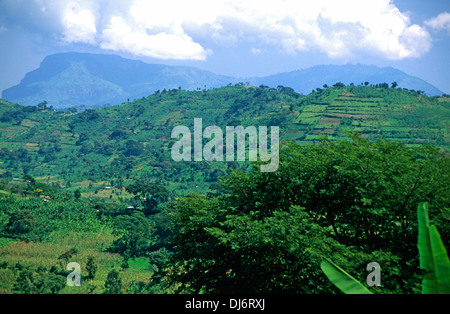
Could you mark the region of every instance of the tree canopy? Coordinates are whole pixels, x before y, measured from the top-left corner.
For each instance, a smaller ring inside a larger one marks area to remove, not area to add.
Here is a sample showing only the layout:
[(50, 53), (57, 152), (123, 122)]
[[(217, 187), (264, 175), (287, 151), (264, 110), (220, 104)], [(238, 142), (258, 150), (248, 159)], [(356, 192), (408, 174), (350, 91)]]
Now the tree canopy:
[[(210, 199), (196, 194), (171, 202), (165, 212), (170, 218), (171, 242), (175, 252), (170, 264), (169, 283), (181, 283), (181, 291), (220, 293), (243, 291), (257, 293), (327, 293), (333, 290), (320, 270), (320, 263), (324, 256), (337, 262), (352, 273), (358, 273), (362, 281), (365, 277), (361, 269), (373, 261), (383, 265), (384, 285), (381, 289), (385, 292), (409, 293), (420, 290), (418, 257), (416, 243), (417, 233), (416, 210), (418, 202), (427, 200), (436, 223), (445, 235), (449, 234), (445, 216), (449, 207), (449, 159), (432, 147), (409, 148), (399, 143), (380, 141), (373, 143), (352, 134), (352, 141), (332, 142), (324, 139), (318, 145), (305, 147), (290, 143), (282, 145), (279, 171), (272, 173), (262, 173), (256, 169), (246, 172), (237, 169), (221, 181), (229, 193)], [(443, 236), (444, 243), (448, 245), (448, 236)]]

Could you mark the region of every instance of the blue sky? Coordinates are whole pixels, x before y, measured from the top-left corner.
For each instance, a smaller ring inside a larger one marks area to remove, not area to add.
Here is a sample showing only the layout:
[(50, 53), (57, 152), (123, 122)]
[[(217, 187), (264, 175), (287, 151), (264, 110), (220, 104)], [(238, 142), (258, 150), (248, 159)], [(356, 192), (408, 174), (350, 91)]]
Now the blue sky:
[(27, 72), (37, 68), (44, 57), (53, 53), (73, 51), (99, 53), (111, 53), (151, 63), (193, 66), (220, 74), (242, 77), (260, 76), (306, 68), (321, 64), (335, 64), (356, 63), (383, 66), (391, 66), (423, 79), (434, 85), (444, 92), (450, 94), (450, 64), (448, 55), (450, 50), (450, 0), (306, 0), (225, 0), (157, 0), (0, 0), (0, 90), (17, 85)]

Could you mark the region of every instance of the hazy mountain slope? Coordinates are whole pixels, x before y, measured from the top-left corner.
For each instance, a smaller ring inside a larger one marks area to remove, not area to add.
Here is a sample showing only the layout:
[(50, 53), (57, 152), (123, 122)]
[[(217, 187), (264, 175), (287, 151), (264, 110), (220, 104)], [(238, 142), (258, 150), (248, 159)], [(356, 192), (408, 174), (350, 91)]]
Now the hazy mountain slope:
[(147, 96), (157, 90), (177, 88), (192, 90), (205, 87), (209, 88), (220, 87), (231, 83), (234, 79), (189, 67), (179, 67), (144, 63), (140, 61), (126, 59), (113, 55), (103, 55), (80, 53), (63, 53), (49, 56), (45, 58), (38, 69), (28, 73), (19, 85), (3, 90), (2, 98), (24, 105), (36, 105), (44, 100), (55, 108), (61, 108), (85, 106), (90, 107), (109, 105), (113, 105)]
[(292, 88), (299, 93), (308, 94), (317, 88), (322, 88), (324, 84), (331, 86), (337, 82), (341, 82), (347, 85), (351, 83), (358, 85), (367, 82), (371, 84), (388, 83), (397, 82), (399, 87), (402, 88), (424, 91), (428, 96), (439, 96), (444, 93), (432, 85), (421, 79), (407, 74), (399, 70), (389, 67), (382, 68), (374, 66), (360, 65), (344, 65), (340, 66), (334, 65), (322, 65), (296, 71), (281, 73), (259, 78), (254, 78), (250, 79), (250, 83), (257, 85), (263, 84), (272, 87), (276, 87), (279, 85), (287, 86)]

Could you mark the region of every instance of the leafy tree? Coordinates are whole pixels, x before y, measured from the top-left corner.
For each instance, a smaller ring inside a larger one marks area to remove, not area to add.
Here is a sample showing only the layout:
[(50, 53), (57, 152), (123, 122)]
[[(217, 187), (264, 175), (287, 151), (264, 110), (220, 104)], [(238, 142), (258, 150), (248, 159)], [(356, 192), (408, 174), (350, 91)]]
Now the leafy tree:
[(79, 116), (81, 120), (87, 121), (91, 120), (95, 120), (101, 117), (98, 111), (91, 109), (87, 109)]
[(149, 219), (142, 214), (144, 213), (136, 212), (131, 215), (120, 215), (114, 218), (114, 227), (122, 234), (119, 238), (115, 240), (110, 248), (110, 251), (115, 252), (132, 257), (142, 256), (146, 254), (155, 243), (156, 240), (154, 234), (152, 225), (150, 223)]
[(76, 189), (74, 192), (74, 196), (76, 200), (79, 200), (81, 196), (81, 193), (79, 189)]
[(26, 117), (24, 113), (21, 111), (7, 111), (3, 113), (0, 119), (1, 122), (13, 122), (16, 124), (20, 124), (25, 117)]
[(375, 259), (385, 270), (383, 291), (409, 293), (420, 289), (415, 279), (418, 275), (417, 248), (415, 244), (417, 225), (415, 213), (416, 204), (425, 199), (430, 200), (430, 210), (434, 212), (435, 222), (448, 232), (444, 208), (449, 208), (449, 159), (433, 147), (410, 148), (398, 143), (381, 141), (373, 143), (351, 134), (351, 141), (332, 142), (324, 139), (318, 145), (305, 147), (290, 143), (281, 147), (279, 170), (273, 173), (261, 173), (258, 166), (248, 173), (236, 170), (222, 180), (229, 193), (220, 197), (208, 199), (195, 195), (169, 203), (166, 211), (170, 219), (170, 242), (173, 246), (174, 254), (169, 264), (174, 271), (168, 274), (169, 281), (188, 291), (225, 292), (267, 292), (316, 293), (333, 291), (320, 269), (322, 257), (329, 257), (353, 273)]
[(27, 183), (31, 183), (29, 184), (33, 185), (37, 182), (35, 180), (31, 175), (27, 174), (26, 176), (25, 174), (22, 178), (23, 181)]
[(90, 255), (88, 258), (86, 265), (86, 269), (88, 272), (88, 278), (90, 279), (94, 279), (98, 268), (98, 266), (97, 264), (94, 256)]
[(333, 87), (336, 88), (341, 88), (345, 87), (345, 84), (341, 82), (338, 82), (334, 84)]
[(125, 143), (125, 148), (124, 155), (127, 156), (138, 156), (142, 154), (143, 152), (144, 147), (142, 143), (134, 141), (135, 140), (130, 140)]
[(296, 94), (294, 89), (290, 87), (287, 87), (280, 85), (278, 87), (277, 85), (277, 90), (281, 93), (288, 94), (286, 95), (293, 96), (298, 96), (298, 94)]
[[(352, 141), (333, 142), (325, 140), (315, 147), (303, 147), (293, 144), (285, 145), (282, 154), (282, 169), (272, 174), (262, 174), (254, 171), (250, 174), (243, 174), (236, 170), (233, 175), (225, 180), (231, 192), (230, 203), (247, 211), (258, 210), (262, 217), (278, 206), (287, 211), (292, 204), (303, 206), (306, 210), (320, 225), (332, 229), (337, 240), (354, 245), (364, 245), (370, 248), (394, 248), (415, 238), (414, 206), (422, 200), (429, 199), (441, 222), (445, 214), (439, 209), (448, 206), (448, 179), (449, 159), (432, 147), (408, 148), (400, 143), (381, 141), (373, 143), (352, 135)], [(407, 256), (414, 255), (415, 247), (411, 246), (401, 251)]]
[(44, 100), (44, 101), (38, 104), (37, 106), (39, 110), (47, 110), (47, 106), (48, 102)]
[(109, 137), (111, 139), (118, 139), (126, 137), (127, 133), (126, 131), (118, 128), (116, 130), (115, 128)]
[(58, 294), (66, 285), (66, 280), (65, 276), (58, 275), (53, 273), (39, 273), (34, 284), (36, 293), (41, 294)]
[(135, 282), (133, 279), (130, 284), (127, 288), (127, 294), (148, 294), (149, 292), (149, 288), (150, 288), (147, 283), (141, 281)]
[(45, 273), (41, 272), (35, 275), (29, 270), (24, 270), (19, 273), (14, 286), (14, 290), (22, 294), (56, 294), (64, 288), (66, 284), (65, 277), (54, 273)]
[(171, 227), (174, 234), (172, 238), (174, 242), (174, 256), (169, 265), (175, 272), (168, 274), (169, 282), (177, 283), (182, 291), (214, 293), (291, 293), (299, 292), (316, 293), (328, 291), (330, 284), (320, 276), (320, 270), (317, 266), (309, 267), (311, 263), (319, 264), (321, 254), (333, 255), (346, 249), (326, 236), (325, 230), (317, 225), (308, 223), (307, 215), (298, 207), (293, 207), (290, 212), (275, 210), (272, 216), (259, 220), (256, 216), (239, 213), (225, 215), (226, 211), (219, 205), (217, 199), (209, 200), (194, 195), (179, 202)]
[(9, 221), (6, 226), (7, 230), (11, 233), (20, 235), (28, 233), (33, 230), (36, 225), (36, 219), (28, 209), (24, 209), (22, 210), (18, 210), (10, 214)]
[(122, 294), (122, 281), (120, 277), (119, 272), (116, 270), (112, 270), (112, 271), (108, 273), (107, 278), (105, 284), (105, 289), (103, 293), (106, 294)]
[(129, 258), (126, 254), (123, 258), (121, 265), (121, 268), (124, 269), (128, 269), (129, 267)]
[(25, 270), (20, 272), (18, 276), (14, 285), (14, 290), (20, 293), (25, 294), (31, 294), (33, 291), (33, 282), (34, 280), (32, 272), (28, 270)]
[(126, 190), (130, 193), (134, 195), (134, 199), (143, 207), (143, 211), (145, 215), (149, 216), (149, 215), (157, 213), (157, 208), (158, 204), (163, 203), (168, 201), (169, 197), (169, 193), (167, 189), (161, 185), (153, 184), (136, 183), (127, 187)]

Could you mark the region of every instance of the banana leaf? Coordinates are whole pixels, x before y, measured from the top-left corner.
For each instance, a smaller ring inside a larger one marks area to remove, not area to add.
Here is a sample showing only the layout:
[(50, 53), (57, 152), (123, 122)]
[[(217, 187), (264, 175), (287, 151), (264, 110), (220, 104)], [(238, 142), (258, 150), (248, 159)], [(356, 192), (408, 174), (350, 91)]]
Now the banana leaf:
[(419, 227), (418, 234), (418, 246), (420, 258), (420, 268), (426, 271), (422, 283), (422, 294), (450, 294), (450, 262), (445, 248), (438, 231), (434, 225), (430, 225), (428, 214), (428, 203), (420, 203), (418, 207), (418, 223)]
[(346, 272), (341, 268), (326, 258), (321, 264), (321, 269), (332, 283), (336, 286), (343, 292), (347, 294), (373, 294), (358, 281)]

